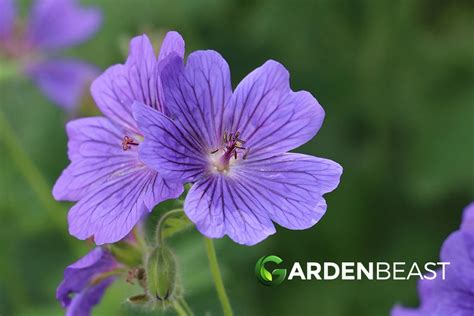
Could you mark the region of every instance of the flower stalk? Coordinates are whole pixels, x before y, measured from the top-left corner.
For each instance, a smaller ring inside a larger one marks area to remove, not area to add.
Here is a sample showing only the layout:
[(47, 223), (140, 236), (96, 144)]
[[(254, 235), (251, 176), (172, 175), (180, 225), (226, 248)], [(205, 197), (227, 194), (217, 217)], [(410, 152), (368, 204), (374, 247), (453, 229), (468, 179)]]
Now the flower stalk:
[(204, 237), (205, 244), (211, 272), (214, 282), (217, 293), (225, 316), (232, 316), (233, 314), (229, 299), (226, 292), (222, 278), (218, 262), (214, 245), (212, 239)]

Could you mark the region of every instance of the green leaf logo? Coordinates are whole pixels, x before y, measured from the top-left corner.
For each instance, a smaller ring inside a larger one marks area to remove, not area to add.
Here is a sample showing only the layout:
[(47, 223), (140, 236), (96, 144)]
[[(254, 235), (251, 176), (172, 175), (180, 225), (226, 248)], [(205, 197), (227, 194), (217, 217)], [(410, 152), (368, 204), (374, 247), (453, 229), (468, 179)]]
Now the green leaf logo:
[(255, 272), (258, 280), (263, 284), (267, 286), (272, 286), (281, 284), (285, 279), (287, 273), (287, 269), (274, 269), (271, 273), (265, 268), (265, 264), (271, 262), (269, 263), (279, 264), (283, 262), (283, 260), (277, 256), (273, 255), (268, 256), (264, 256), (259, 259), (256, 264), (255, 268)]

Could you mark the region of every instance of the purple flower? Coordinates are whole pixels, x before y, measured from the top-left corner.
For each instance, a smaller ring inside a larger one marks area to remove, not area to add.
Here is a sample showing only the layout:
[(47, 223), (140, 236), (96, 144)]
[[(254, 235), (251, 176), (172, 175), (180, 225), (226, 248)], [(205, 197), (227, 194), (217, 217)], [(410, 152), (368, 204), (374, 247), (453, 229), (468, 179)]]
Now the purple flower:
[(149, 107), (135, 104), (134, 114), (146, 138), (140, 149), (140, 158), (165, 177), (194, 183), (185, 200), (184, 210), (202, 234), (211, 238), (218, 238), (227, 235), (239, 244), (254, 245), (275, 232), (274, 222), (290, 229), (307, 229), (319, 221), (326, 211), (326, 203), (322, 195), (337, 188), (342, 171), (341, 166), (330, 160), (299, 154), (286, 152), (305, 143), (313, 137), (322, 125), (324, 114), (323, 109), (312, 95), (305, 91), (294, 92), (290, 89), (288, 72), (282, 65), (270, 60), (243, 79), (236, 89), (232, 92), (229, 67), (224, 59), (215, 51), (199, 51), (190, 54), (185, 67), (181, 58), (174, 58), (163, 70), (162, 77), (168, 117)]
[(27, 75), (37, 84), (44, 94), (64, 108), (71, 109), (78, 103), (87, 82), (93, 79), (98, 72), (95, 66), (73, 59), (57, 58), (51, 59), (47, 57), (63, 49), (81, 43), (93, 35), (99, 28), (101, 21), (101, 15), (99, 10), (94, 8), (81, 8), (76, 0), (35, 0), (32, 6), (28, 21), (25, 25), (21, 25), (16, 18), (16, 6), (14, 0), (0, 0), (0, 56), (19, 64), (23, 71)]
[(419, 280), (418, 289), (421, 303), (420, 308), (416, 309), (405, 308), (400, 306), (395, 306), (392, 311), (391, 316), (470, 316), (474, 315), (474, 202), (465, 208), (462, 225), (460, 229), (449, 236), (442, 246), (440, 257), (443, 262), (450, 262), (446, 269), (446, 279), (438, 278), (434, 280)]
[(85, 256), (65, 269), (63, 280), (57, 289), (56, 296), (66, 310), (66, 315), (71, 316), (85, 316), (90, 315), (93, 307), (99, 303), (105, 291), (116, 278), (113, 276), (106, 276), (100, 279), (100, 275), (116, 269), (119, 265), (109, 252), (99, 247), (91, 251)]
[(165, 199), (176, 198), (184, 191), (181, 184), (163, 179), (159, 173), (147, 167), (137, 155), (143, 136), (132, 115), (132, 105), (134, 101), (139, 101), (161, 112), (165, 108), (162, 99), (160, 69), (169, 60), (168, 55), (184, 56), (184, 41), (177, 32), (169, 32), (164, 40), (158, 58), (156, 58), (149, 40), (145, 35), (134, 38), (131, 42), (129, 56), (125, 64), (112, 66), (93, 82), (91, 90), (95, 101), (105, 117), (93, 117), (74, 120), (67, 124), (68, 141), (68, 155), (71, 163), (63, 172), (53, 189), (53, 195), (58, 200), (80, 201), (70, 211), (68, 217), (70, 233), (81, 240), (94, 236), (96, 244), (116, 242), (126, 236), (138, 222), (152, 210), (154, 206)]

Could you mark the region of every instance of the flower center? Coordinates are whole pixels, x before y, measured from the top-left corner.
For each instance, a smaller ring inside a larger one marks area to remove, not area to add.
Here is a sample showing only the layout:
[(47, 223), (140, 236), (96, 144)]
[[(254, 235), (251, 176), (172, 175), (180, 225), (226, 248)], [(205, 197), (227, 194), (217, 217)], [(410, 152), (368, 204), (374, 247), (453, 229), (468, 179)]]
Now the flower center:
[(139, 144), (136, 140), (131, 137), (125, 135), (122, 141), (122, 147), (123, 151), (126, 151), (131, 149), (132, 147), (130, 146), (138, 146)]
[(227, 172), (231, 164), (240, 158), (244, 160), (247, 158), (249, 152), (248, 148), (242, 146), (246, 142), (239, 138), (241, 132), (237, 131), (237, 132), (228, 134), (224, 131), (223, 139), (223, 143), (221, 147), (211, 152), (211, 159), (212, 165), (214, 170), (220, 172)]

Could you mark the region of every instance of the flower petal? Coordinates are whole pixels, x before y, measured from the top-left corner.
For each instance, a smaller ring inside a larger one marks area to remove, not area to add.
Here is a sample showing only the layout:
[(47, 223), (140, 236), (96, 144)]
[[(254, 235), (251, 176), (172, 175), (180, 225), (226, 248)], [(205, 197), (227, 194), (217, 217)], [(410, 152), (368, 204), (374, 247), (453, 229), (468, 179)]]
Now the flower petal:
[(158, 100), (159, 104), (164, 105), (160, 108), (161, 112), (166, 112), (165, 104), (166, 104), (164, 96), (163, 86), (161, 77), (161, 73), (165, 66), (175, 58), (181, 61), (184, 57), (185, 48), (185, 44), (183, 39), (180, 34), (174, 31), (169, 31), (166, 35), (161, 45), (159, 54), (158, 59), (158, 66), (156, 70), (158, 74), (157, 85)]
[(42, 62), (28, 66), (26, 72), (35, 82), (46, 96), (62, 107), (67, 109), (71, 109), (78, 105), (80, 100), (87, 88), (89, 82), (93, 80), (98, 73), (98, 69), (90, 64), (76, 60), (55, 60)]
[(222, 142), (223, 128), (223, 115), (224, 109), (231, 96), (230, 70), (226, 62), (219, 53), (212, 51), (196, 51), (189, 55), (186, 66), (184, 68), (181, 58), (173, 58), (163, 70), (161, 76), (166, 100), (167, 114), (175, 120), (179, 128), (186, 132), (199, 142), (201, 146), (207, 151), (216, 149)]
[(473, 292), (466, 291), (461, 290), (451, 289), (451, 291), (445, 292), (443, 297), (439, 301), (437, 308), (434, 309), (432, 313), (425, 315), (430, 316), (473, 316), (474, 307)]
[(177, 197), (184, 191), (182, 186), (162, 179), (157, 173), (143, 166), (134, 169), (112, 181), (107, 182), (80, 200), (70, 211), (68, 215), (69, 229), (70, 234), (80, 239), (86, 239), (93, 236), (96, 244), (112, 243), (120, 240), (125, 237), (142, 218), (150, 212), (155, 205), (164, 200)]
[(326, 203), (322, 195), (332, 191), (338, 186), (342, 170), (340, 165), (330, 160), (299, 154), (288, 153), (258, 161), (245, 161), (240, 165), (235, 165), (235, 175), (243, 186), (260, 202), (261, 208), (267, 212), (272, 220), (282, 226), (291, 229), (307, 229), (319, 221), (326, 211)]
[(65, 269), (64, 275), (64, 279), (59, 286), (56, 293), (57, 299), (62, 303), (63, 307), (68, 307), (76, 301), (77, 295), (71, 300), (70, 294), (74, 293), (78, 294), (83, 292), (81, 301), (84, 299), (91, 298), (100, 299), (105, 289), (114, 278), (110, 278), (101, 283), (99, 289), (90, 286), (91, 279), (96, 275), (110, 270), (116, 267), (117, 263), (110, 254), (110, 253), (99, 247), (91, 251), (85, 256)]
[(276, 231), (271, 220), (285, 227), (292, 229), (305, 229), (315, 224), (324, 214), (327, 206), (321, 194), (332, 191), (338, 184), (342, 169), (339, 165), (329, 160), (297, 154), (285, 154), (276, 157), (258, 162), (247, 162), (230, 171), (228, 175), (215, 174), (198, 180), (191, 189), (185, 201), (184, 209), (187, 215), (204, 235), (213, 238), (222, 237), (225, 233), (236, 242), (247, 245), (254, 245)]
[(0, 41), (9, 38), (13, 31), (16, 14), (16, 9), (15, 0), (0, 0)]
[(95, 286), (91, 286), (83, 290), (82, 292), (75, 294), (69, 306), (67, 307), (66, 316), (90, 316), (93, 308), (95, 305), (99, 304), (107, 288), (115, 281), (115, 277), (109, 277)]
[(429, 316), (429, 315), (417, 309), (407, 308), (400, 306), (396, 305), (392, 310), (390, 315), (393, 316)]
[(250, 149), (248, 157), (254, 159), (271, 156), (282, 153), (295, 148), (305, 143), (315, 135), (321, 126), (324, 118), (324, 111), (317, 101), (308, 91), (292, 92), (289, 85), (289, 73), (282, 65), (277, 62), (270, 60), (243, 79), (234, 92), (231, 102), (225, 113), (226, 121), (225, 127), (228, 133), (240, 132), (240, 138), (246, 141), (246, 147)]
[(472, 202), (464, 209), (463, 214), (463, 218), (462, 222), (461, 229), (464, 232), (470, 233), (474, 235), (474, 202)]
[(474, 293), (474, 274), (472, 273), (474, 270), (474, 239), (472, 234), (461, 231), (456, 231), (447, 238), (442, 247), (440, 257), (443, 262), (450, 262), (450, 265), (446, 269), (446, 283), (450, 285), (452, 289), (459, 289), (468, 292)]
[(78, 44), (86, 40), (99, 30), (102, 18), (100, 10), (93, 8), (84, 8), (79, 5), (76, 0), (35, 0), (31, 10), (30, 23), (28, 26), (28, 36), (32, 44), (43, 49), (59, 49)]
[(146, 35), (134, 37), (131, 41), (129, 55), (125, 64), (115, 65), (109, 68), (92, 83), (91, 90), (92, 96), (103, 114), (118, 123), (137, 133), (139, 133), (135, 122), (132, 115), (132, 105), (134, 101), (139, 101), (147, 105), (161, 110), (161, 105), (158, 103), (156, 86), (157, 82), (156, 62), (156, 58), (150, 41)]
[(225, 234), (238, 243), (246, 245), (253, 245), (259, 242), (275, 232), (274, 226), (266, 213), (261, 209), (261, 205), (257, 199), (240, 183), (229, 177), (219, 175), (215, 175), (204, 178), (198, 181), (192, 186), (185, 200), (184, 209), (187, 215), (195, 224), (198, 230), (204, 235), (210, 238), (220, 238)]
[(121, 142), (124, 136), (133, 136), (130, 132), (104, 117), (91, 117), (79, 119), (72, 121), (67, 124), (68, 142), (68, 155), (71, 163), (63, 172), (57, 181), (53, 189), (53, 195), (56, 200), (62, 200), (77, 201), (94, 190), (105, 182), (126, 173), (140, 164), (138, 157), (137, 149), (133, 147), (126, 151), (123, 150)]
[(179, 33), (174, 31), (170, 31), (165, 36), (161, 45), (159, 54), (158, 58), (158, 62), (162, 61), (167, 57), (174, 54), (182, 58), (184, 57), (185, 47), (185, 43), (182, 37)]
[(179, 129), (173, 121), (161, 113), (143, 104), (136, 103), (133, 108), (134, 110), (134, 116), (141, 130), (145, 136), (144, 142), (140, 146), (139, 151), (140, 159), (151, 168), (156, 169), (164, 178), (176, 179), (182, 182), (182, 183), (195, 180), (198, 175), (204, 172), (207, 165), (202, 149), (192, 137), (185, 130)]

